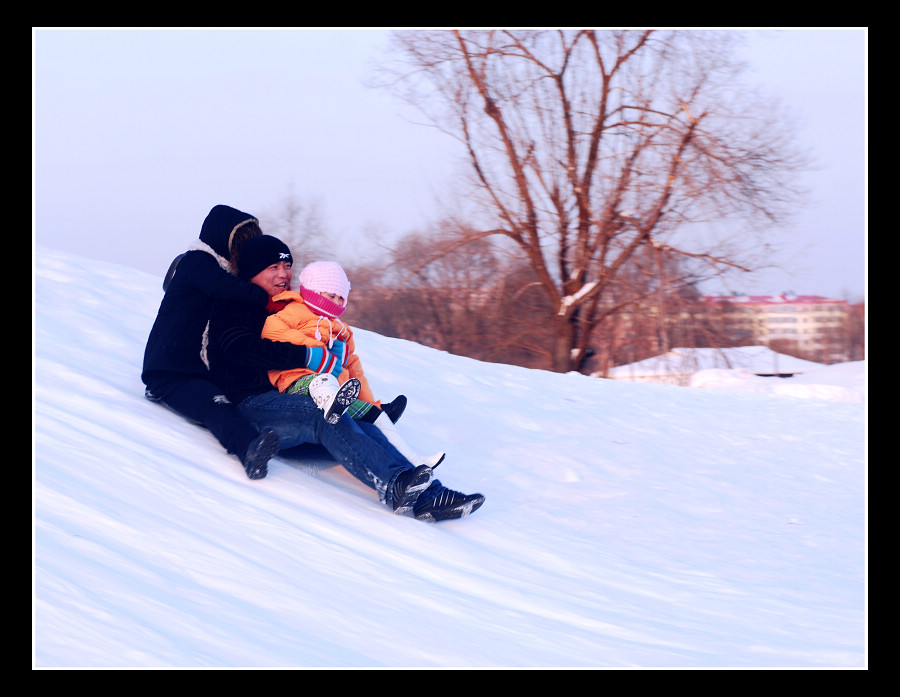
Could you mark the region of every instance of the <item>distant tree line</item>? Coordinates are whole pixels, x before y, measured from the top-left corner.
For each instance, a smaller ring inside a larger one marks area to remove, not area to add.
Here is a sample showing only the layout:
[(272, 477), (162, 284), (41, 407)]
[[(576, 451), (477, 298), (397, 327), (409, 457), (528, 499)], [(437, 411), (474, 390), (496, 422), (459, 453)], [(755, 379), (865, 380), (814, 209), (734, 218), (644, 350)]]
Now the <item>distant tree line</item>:
[[(554, 325), (547, 319), (554, 309), (541, 289), (532, 265), (512, 246), (484, 238), (470, 239), (471, 228), (457, 229), (455, 222), (447, 219), (428, 230), (407, 234), (392, 245), (365, 253), (366, 262), (343, 263), (353, 286), (345, 319), (354, 326), (474, 359), (554, 371), (552, 332)], [(632, 257), (606, 289), (599, 304), (604, 319), (592, 334), (581, 372), (602, 374), (613, 367), (637, 361), (680, 347), (720, 348), (747, 345), (753, 341), (751, 333), (719, 320), (703, 302), (699, 286), (703, 278), (691, 273), (689, 260), (679, 255), (663, 255), (651, 247)], [(328, 257), (325, 231), (315, 204), (286, 203), (281, 211), (262, 219), (266, 231), (283, 237), (293, 249), (298, 273), (305, 261)], [(851, 304), (846, 326), (831, 334), (827, 355), (844, 352), (852, 360), (862, 360), (865, 352), (865, 305)], [(823, 355), (809, 353), (785, 340), (772, 343), (774, 351), (823, 363)], [(289, 226), (284, 217), (297, 210), (318, 213), (299, 217), (296, 227)]]
[[(443, 234), (413, 234), (404, 238), (382, 263), (358, 265), (349, 270), (353, 282), (352, 301), (345, 317), (356, 326), (483, 361), (513, 364), (530, 368), (554, 370), (553, 343), (549, 337), (555, 326), (546, 319), (553, 309), (541, 289), (529, 262), (482, 239), (470, 245), (454, 245), (445, 228)], [(698, 281), (684, 269), (676, 273), (680, 259), (670, 258), (666, 278), (680, 280), (661, 285), (655, 263), (642, 264), (638, 254), (607, 289), (601, 306), (605, 319), (592, 337), (581, 373), (605, 373), (608, 369), (663, 353), (675, 347), (721, 348), (751, 344), (752, 337), (712, 316), (698, 289)], [(826, 363), (825, 357), (841, 353), (851, 360), (862, 360), (865, 350), (864, 304), (851, 305), (846, 326), (829, 336), (830, 345), (815, 353), (804, 352), (803, 348), (783, 341), (771, 347), (788, 355)]]

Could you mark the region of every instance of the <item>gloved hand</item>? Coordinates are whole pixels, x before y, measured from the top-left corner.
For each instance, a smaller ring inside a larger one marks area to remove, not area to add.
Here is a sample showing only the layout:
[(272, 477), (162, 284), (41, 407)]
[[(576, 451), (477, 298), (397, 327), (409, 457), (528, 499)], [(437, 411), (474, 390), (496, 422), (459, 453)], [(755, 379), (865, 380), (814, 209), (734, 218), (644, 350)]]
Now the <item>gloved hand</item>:
[(337, 377), (342, 372), (343, 368), (339, 359), (330, 351), (322, 347), (317, 347), (307, 347), (307, 358), (306, 367), (311, 370), (317, 373), (331, 373)]
[(342, 368), (346, 367), (349, 356), (349, 351), (346, 342), (339, 340), (335, 340), (330, 348), (330, 350), (334, 356), (338, 359)]

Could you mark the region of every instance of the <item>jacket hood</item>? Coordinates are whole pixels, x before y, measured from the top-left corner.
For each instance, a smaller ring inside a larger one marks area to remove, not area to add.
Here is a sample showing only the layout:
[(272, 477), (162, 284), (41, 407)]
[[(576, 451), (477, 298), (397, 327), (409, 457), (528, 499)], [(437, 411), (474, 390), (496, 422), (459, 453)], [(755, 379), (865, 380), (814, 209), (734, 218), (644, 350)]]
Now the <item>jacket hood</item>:
[(210, 211), (206, 217), (201, 228), (200, 239), (222, 257), (226, 259), (230, 258), (230, 244), (236, 230), (242, 225), (249, 222), (258, 223), (257, 219), (251, 215), (226, 205), (216, 205)]

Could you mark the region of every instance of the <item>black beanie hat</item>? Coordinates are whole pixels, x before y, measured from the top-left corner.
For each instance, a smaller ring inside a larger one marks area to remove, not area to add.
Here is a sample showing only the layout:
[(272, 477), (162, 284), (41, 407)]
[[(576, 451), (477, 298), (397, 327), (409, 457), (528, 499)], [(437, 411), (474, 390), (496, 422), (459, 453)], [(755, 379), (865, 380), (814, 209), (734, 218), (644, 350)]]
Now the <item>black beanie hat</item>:
[(241, 279), (249, 281), (264, 269), (271, 265), (286, 261), (292, 265), (293, 261), (289, 248), (278, 238), (268, 235), (263, 235), (249, 239), (243, 243), (240, 250), (238, 275)]

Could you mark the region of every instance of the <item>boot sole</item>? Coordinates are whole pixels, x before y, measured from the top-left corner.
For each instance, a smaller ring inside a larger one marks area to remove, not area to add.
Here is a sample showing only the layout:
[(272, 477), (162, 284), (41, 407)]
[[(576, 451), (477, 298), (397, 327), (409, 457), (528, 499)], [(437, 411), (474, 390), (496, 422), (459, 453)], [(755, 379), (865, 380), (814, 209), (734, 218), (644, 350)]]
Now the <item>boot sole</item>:
[(331, 405), (324, 416), (326, 420), (329, 424), (335, 424), (347, 409), (358, 397), (361, 387), (361, 383), (357, 378), (352, 378), (339, 388)]
[(431, 468), (434, 469), (444, 461), (446, 454), (442, 452), (434, 455), (429, 458), (427, 458), (423, 464), (425, 464)]

